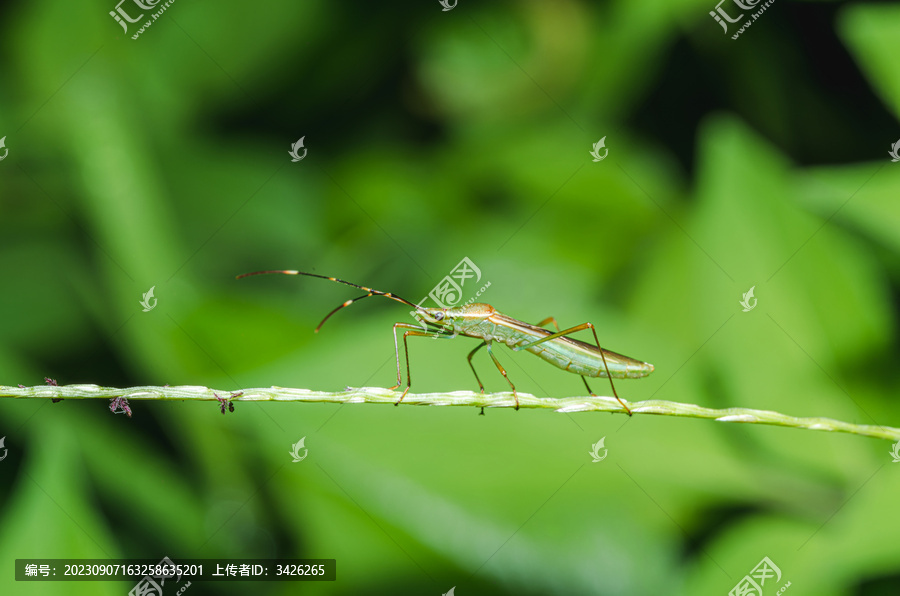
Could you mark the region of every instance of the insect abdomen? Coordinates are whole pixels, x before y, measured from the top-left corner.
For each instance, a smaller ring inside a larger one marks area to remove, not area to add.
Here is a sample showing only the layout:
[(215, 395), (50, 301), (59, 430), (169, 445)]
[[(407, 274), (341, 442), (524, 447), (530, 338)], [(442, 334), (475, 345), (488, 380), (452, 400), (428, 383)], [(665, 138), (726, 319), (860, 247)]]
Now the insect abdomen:
[[(525, 349), (559, 368), (568, 372), (589, 377), (607, 377), (606, 368), (599, 352), (595, 346), (565, 338), (557, 338), (564, 341), (552, 340)], [(653, 365), (617, 353), (604, 350), (603, 354), (606, 360), (610, 375), (614, 378), (639, 378), (649, 375), (654, 369)]]

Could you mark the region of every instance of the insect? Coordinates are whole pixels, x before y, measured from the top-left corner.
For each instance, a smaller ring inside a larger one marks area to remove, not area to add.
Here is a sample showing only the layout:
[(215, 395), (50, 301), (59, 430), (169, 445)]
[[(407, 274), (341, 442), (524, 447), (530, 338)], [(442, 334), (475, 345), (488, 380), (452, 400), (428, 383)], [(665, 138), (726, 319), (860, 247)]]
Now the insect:
[[(484, 387), (472, 363), (472, 358), (481, 348), (485, 348), (497, 368), (510, 386), (518, 409), (519, 403), (515, 387), (491, 348), (494, 342), (506, 345), (514, 351), (528, 351), (562, 370), (580, 375), (589, 393), (595, 395), (588, 384), (586, 377), (609, 377), (613, 394), (630, 417), (632, 412), (617, 395), (612, 378), (639, 378), (649, 375), (654, 369), (653, 365), (604, 349), (600, 345), (594, 325), (588, 322), (561, 331), (555, 319), (551, 316), (534, 326), (503, 314), (488, 304), (476, 303), (450, 308), (431, 308), (419, 306), (392, 293), (377, 290), (336, 278), (294, 270), (271, 270), (241, 274), (237, 279), (255, 275), (272, 274), (301, 275), (323, 279), (360, 289), (364, 295), (346, 301), (328, 313), (315, 329), (316, 334), (332, 315), (358, 301), (373, 296), (382, 296), (414, 308), (414, 317), (423, 325), (419, 326), (400, 322), (393, 324), (397, 370), (397, 384), (391, 390), (399, 389), (402, 382), (397, 330), (402, 329), (407, 372), (407, 387), (395, 405), (399, 404), (410, 390), (411, 381), (407, 338), (411, 336), (452, 339), (460, 335), (482, 340), (469, 354), (467, 360), (483, 394)], [(568, 337), (569, 335), (589, 328), (593, 334), (596, 345)], [(555, 332), (545, 328), (550, 322), (555, 326)]]

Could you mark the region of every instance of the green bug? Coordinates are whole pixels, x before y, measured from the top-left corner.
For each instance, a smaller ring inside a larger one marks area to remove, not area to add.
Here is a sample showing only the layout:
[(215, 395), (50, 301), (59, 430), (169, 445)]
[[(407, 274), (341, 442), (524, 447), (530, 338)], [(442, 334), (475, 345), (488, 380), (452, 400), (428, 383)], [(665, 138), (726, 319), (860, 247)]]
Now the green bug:
[[(402, 383), (397, 330), (404, 329), (403, 338), (407, 370), (407, 386), (396, 405), (400, 403), (410, 390), (411, 382), (407, 338), (411, 336), (452, 339), (460, 335), (480, 339), (481, 343), (470, 352), (467, 359), (483, 394), (484, 387), (472, 363), (472, 357), (482, 348), (486, 348), (491, 359), (510, 386), (516, 401), (516, 410), (519, 406), (515, 387), (491, 348), (494, 342), (504, 344), (514, 351), (528, 351), (560, 369), (580, 375), (589, 393), (594, 394), (587, 382), (587, 378), (609, 377), (612, 393), (630, 416), (632, 412), (617, 395), (612, 378), (639, 378), (649, 375), (654, 369), (653, 365), (601, 348), (593, 323), (587, 322), (561, 331), (554, 318), (550, 317), (533, 326), (503, 314), (488, 304), (476, 303), (450, 308), (430, 308), (419, 306), (392, 293), (377, 290), (336, 278), (294, 270), (271, 270), (242, 274), (237, 279), (254, 275), (271, 274), (301, 275), (319, 278), (357, 288), (365, 292), (363, 296), (348, 300), (331, 311), (315, 329), (316, 333), (333, 314), (359, 300), (373, 296), (382, 296), (415, 308), (415, 316), (423, 326), (400, 322), (393, 324), (397, 370), (397, 383), (391, 390), (398, 389)], [(595, 345), (566, 336), (588, 328), (594, 334)], [(556, 327), (556, 333), (543, 327), (550, 322)]]

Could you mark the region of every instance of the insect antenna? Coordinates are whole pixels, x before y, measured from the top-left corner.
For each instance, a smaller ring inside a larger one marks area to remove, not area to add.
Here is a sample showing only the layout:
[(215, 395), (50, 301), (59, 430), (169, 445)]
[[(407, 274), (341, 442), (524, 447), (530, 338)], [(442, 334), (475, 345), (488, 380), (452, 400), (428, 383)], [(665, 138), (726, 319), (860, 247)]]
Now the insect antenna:
[(421, 308), (407, 300), (392, 293), (380, 291), (333, 277), (326, 276), (305, 272), (293, 270), (269, 270), (248, 273), (237, 276), (236, 279), (257, 275), (271, 274), (301, 275), (319, 278), (357, 288), (367, 292), (368, 293), (356, 298), (348, 300), (328, 313), (315, 329), (316, 334), (330, 317), (340, 310), (349, 306), (359, 300), (373, 296), (383, 296), (406, 305), (411, 306), (420, 312)]

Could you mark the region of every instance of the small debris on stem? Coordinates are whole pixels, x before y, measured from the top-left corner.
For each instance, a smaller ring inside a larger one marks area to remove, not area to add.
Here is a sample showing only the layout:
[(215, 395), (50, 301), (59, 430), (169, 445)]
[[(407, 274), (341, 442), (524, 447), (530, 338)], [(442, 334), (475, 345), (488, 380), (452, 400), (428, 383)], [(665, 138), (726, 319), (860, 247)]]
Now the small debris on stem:
[(132, 417), (132, 412), (129, 405), (127, 398), (121, 397), (117, 397), (110, 400), (110, 410), (115, 414), (121, 413), (125, 413), (128, 417)]

